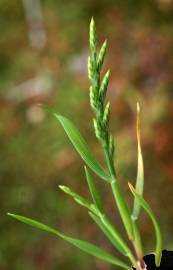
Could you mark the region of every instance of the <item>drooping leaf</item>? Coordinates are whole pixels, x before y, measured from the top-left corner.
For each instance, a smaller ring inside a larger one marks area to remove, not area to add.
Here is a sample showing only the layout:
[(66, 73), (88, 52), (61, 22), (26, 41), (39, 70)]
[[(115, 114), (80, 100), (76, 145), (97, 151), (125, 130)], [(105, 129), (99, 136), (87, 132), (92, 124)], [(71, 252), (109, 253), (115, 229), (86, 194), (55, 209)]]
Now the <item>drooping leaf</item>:
[(133, 186), (129, 183), (129, 187), (132, 193), (138, 201), (143, 209), (144, 208), (145, 212), (146, 211), (150, 218), (153, 224), (155, 230), (156, 236), (156, 247), (155, 251), (156, 255), (156, 265), (159, 266), (161, 258), (162, 248), (162, 237), (159, 224), (158, 223), (153, 212), (151, 208), (141, 195), (137, 192)]
[(77, 239), (67, 236), (52, 228), (44, 224), (32, 219), (19, 215), (8, 213), (8, 215), (22, 222), (32, 226), (33, 227), (52, 233), (62, 238), (73, 245), (77, 247), (83, 251), (102, 260), (107, 262), (125, 269), (130, 269), (127, 265), (115, 257), (111, 255), (105, 251), (90, 243), (82, 240)]
[(94, 211), (92, 212), (97, 213), (97, 209), (95, 208), (94, 204), (92, 204), (86, 200), (86, 199), (72, 191), (69, 187), (63, 185), (59, 185), (59, 188), (64, 192), (72, 197), (73, 197), (73, 198), (77, 203), (90, 210), (90, 211)]
[(103, 207), (99, 193), (98, 194), (97, 189), (92, 176), (89, 172), (89, 171), (85, 165), (84, 169), (85, 167), (85, 172), (87, 181), (89, 188), (91, 194), (93, 199), (94, 203), (100, 212), (102, 213), (104, 212)]
[[(141, 143), (140, 126), (140, 110), (139, 103), (137, 103), (137, 118), (136, 122), (137, 138), (138, 156), (137, 174), (136, 183), (136, 189), (141, 196), (143, 195), (144, 183), (144, 169), (142, 153), (141, 147)], [(132, 216), (134, 220), (138, 219), (140, 213), (140, 209), (141, 207), (139, 202), (136, 197), (134, 200), (134, 203)]]
[(110, 230), (105, 226), (103, 222), (101, 222), (100, 218), (91, 212), (89, 212), (89, 214), (94, 221), (103, 232), (115, 248), (121, 253), (125, 256), (127, 256), (127, 252), (126, 251), (116, 240), (114, 236)]
[(106, 173), (97, 161), (91, 152), (87, 144), (80, 133), (74, 125), (70, 120), (62, 116), (57, 114), (53, 109), (47, 106), (43, 105), (43, 107), (53, 115), (60, 123), (64, 129), (66, 133), (76, 150), (80, 155), (81, 157), (92, 170), (99, 176), (103, 179), (107, 181), (111, 180), (110, 179), (110, 177), (108, 173)]

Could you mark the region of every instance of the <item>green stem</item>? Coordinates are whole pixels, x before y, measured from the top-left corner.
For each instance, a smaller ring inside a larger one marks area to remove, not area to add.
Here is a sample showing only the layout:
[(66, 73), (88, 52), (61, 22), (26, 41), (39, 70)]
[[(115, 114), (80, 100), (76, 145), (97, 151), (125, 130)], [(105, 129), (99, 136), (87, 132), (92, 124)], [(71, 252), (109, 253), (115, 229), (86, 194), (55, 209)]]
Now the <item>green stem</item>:
[(107, 164), (112, 178), (111, 185), (112, 190), (114, 198), (120, 214), (122, 220), (128, 236), (130, 240), (132, 240), (134, 239), (133, 230), (133, 226), (129, 209), (125, 201), (119, 185), (116, 179), (116, 175), (112, 157), (109, 154), (108, 147), (108, 143), (106, 142), (105, 144), (104, 151), (106, 159)]
[(105, 214), (101, 215), (100, 217), (102, 221), (102, 222), (114, 238), (120, 245), (128, 257), (128, 254), (132, 253), (131, 252), (124, 240), (122, 238), (120, 234), (118, 234), (117, 230), (116, 233), (113, 225), (109, 219)]
[(119, 243), (126, 253), (126, 255), (129, 259), (132, 264), (132, 266), (136, 267), (137, 270), (141, 270), (138, 264), (137, 263), (135, 258), (133, 254), (129, 248), (120, 235), (118, 235), (116, 231), (116, 233), (114, 233), (114, 227), (111, 222), (106, 215), (102, 215), (101, 218), (101, 219), (105, 226), (117, 242)]
[(130, 260), (132, 264), (132, 266), (136, 268), (136, 270), (141, 270), (141, 268), (137, 263), (137, 262), (133, 256), (128, 258), (130, 259)]
[(113, 160), (110, 156), (109, 153), (108, 144), (108, 140), (107, 137), (103, 146), (104, 150), (104, 152), (107, 164), (109, 171), (113, 179), (116, 179), (116, 174), (114, 165)]
[(124, 251), (125, 251), (126, 255), (129, 259), (132, 264), (132, 265), (136, 267), (136, 260), (131, 251), (125, 242), (122, 238), (121, 235), (117, 234), (117, 232), (114, 232), (114, 227), (108, 217), (105, 214), (100, 217), (105, 226), (114, 238), (121, 246)]
[(116, 202), (119, 212), (125, 228), (128, 236), (131, 241), (135, 240), (134, 239), (133, 228), (132, 222), (130, 216), (130, 212), (128, 207), (124, 199), (119, 185), (117, 181), (116, 180), (112, 180), (111, 182), (111, 186), (114, 198)]
[(137, 225), (135, 221), (133, 221), (134, 237), (134, 241), (132, 241), (133, 246), (134, 246), (135, 251), (138, 258), (141, 262), (142, 264), (143, 262), (143, 251), (141, 238), (139, 230)]
[(135, 221), (131, 219), (130, 211), (125, 200), (120, 187), (117, 181), (117, 180), (113, 159), (110, 155), (108, 149), (108, 140), (106, 140), (106, 142), (104, 146), (104, 151), (107, 164), (109, 170), (112, 178), (111, 185), (112, 190), (114, 198), (120, 214), (122, 220), (128, 236), (130, 240), (131, 240), (138, 258), (142, 263), (143, 254), (143, 250), (142, 246), (141, 239), (138, 227)]

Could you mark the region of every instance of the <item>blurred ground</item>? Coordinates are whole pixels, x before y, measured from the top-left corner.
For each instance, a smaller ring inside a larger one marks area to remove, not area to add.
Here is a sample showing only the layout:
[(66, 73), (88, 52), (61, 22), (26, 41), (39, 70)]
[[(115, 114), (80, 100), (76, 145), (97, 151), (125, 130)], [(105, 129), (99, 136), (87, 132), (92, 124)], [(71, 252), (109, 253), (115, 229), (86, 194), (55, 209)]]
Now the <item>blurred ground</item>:
[[(173, 0), (143, 0), (139, 1), (105, 0), (68, 1), (52, 0), (15, 0), (11, 1), (0, 0), (0, 147), (1, 151), (0, 172), (0, 203), (1, 207), (0, 230), (0, 270), (29, 270), (80, 269), (84, 270), (95, 269), (115, 269), (91, 258), (58, 239), (18, 223), (6, 216), (6, 211), (15, 212), (36, 218), (74, 236), (89, 240), (112, 249), (87, 216), (85, 211), (76, 205), (57, 188), (59, 184), (66, 184), (82, 194), (88, 195), (83, 170), (83, 163), (73, 149), (60, 127), (53, 118), (45, 114), (37, 104), (42, 103), (51, 104), (62, 114), (71, 118), (79, 128), (99, 159), (103, 159), (92, 131), (92, 113), (89, 108), (86, 63), (88, 52), (88, 27), (91, 16), (95, 17), (100, 43), (107, 37), (109, 46), (105, 68), (111, 67), (111, 80), (108, 95), (111, 101), (111, 127), (116, 139), (116, 159), (118, 175), (127, 198), (131, 203), (131, 197), (127, 188), (128, 179), (136, 180), (136, 157), (135, 117), (136, 101), (140, 102), (142, 109), (142, 144), (145, 166), (145, 198), (150, 202), (161, 224), (165, 242), (165, 247), (173, 249), (173, 145), (173, 75)], [(142, 214), (140, 224), (146, 251), (151, 251), (154, 246), (152, 227), (146, 215)], [(108, 188), (98, 181), (110, 216), (119, 227), (121, 224)]]

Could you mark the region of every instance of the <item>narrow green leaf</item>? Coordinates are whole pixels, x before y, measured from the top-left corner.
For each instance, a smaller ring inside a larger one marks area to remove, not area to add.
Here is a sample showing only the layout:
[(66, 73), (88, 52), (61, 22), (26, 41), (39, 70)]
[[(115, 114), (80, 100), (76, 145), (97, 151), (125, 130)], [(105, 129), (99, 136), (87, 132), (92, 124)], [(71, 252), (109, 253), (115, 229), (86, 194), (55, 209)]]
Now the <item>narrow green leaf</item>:
[(98, 192), (92, 176), (89, 172), (89, 171), (86, 166), (84, 167), (85, 171), (86, 177), (90, 192), (92, 196), (94, 203), (100, 212), (103, 213), (104, 211), (100, 196)]
[(54, 110), (46, 105), (42, 106), (53, 115), (60, 123), (64, 129), (67, 135), (74, 146), (76, 150), (80, 155), (81, 157), (92, 170), (99, 176), (103, 179), (107, 181), (111, 180), (110, 179), (110, 176), (104, 171), (93, 155), (89, 149), (87, 144), (83, 138), (80, 133), (76, 128), (72, 122), (66, 118), (62, 116), (57, 114)]
[(124, 199), (124, 197), (121, 190), (119, 185), (117, 181), (115, 181), (115, 180), (111, 182), (112, 191), (120, 214), (122, 220), (128, 236), (130, 240), (134, 240), (133, 224), (133, 220), (132, 220), (129, 208), (127, 204)]
[[(136, 124), (137, 136), (138, 154), (138, 161), (137, 172), (136, 185), (136, 189), (141, 196), (143, 195), (144, 183), (144, 169), (142, 153), (141, 147), (141, 143), (140, 126), (140, 110), (139, 103), (137, 103), (137, 117)], [(137, 198), (135, 198), (134, 201), (134, 203), (132, 215), (133, 219), (136, 220), (138, 219), (140, 213), (140, 209), (141, 207), (139, 202)]]
[(94, 221), (103, 232), (112, 244), (119, 252), (125, 256), (127, 256), (127, 253), (115, 239), (114, 234), (113, 236), (112, 232), (110, 232), (103, 222), (101, 222), (100, 218), (91, 212), (89, 212), (89, 214)]
[(130, 269), (127, 265), (118, 259), (111, 255), (105, 251), (90, 243), (82, 240), (77, 239), (67, 236), (52, 228), (44, 224), (32, 219), (19, 215), (8, 213), (8, 215), (22, 222), (32, 226), (33, 227), (52, 233), (62, 238), (73, 245), (77, 247), (83, 251), (102, 260), (128, 270)]
[(98, 211), (97, 210), (94, 205), (95, 204), (92, 204), (86, 200), (86, 199), (72, 191), (69, 187), (63, 185), (59, 185), (59, 188), (64, 192), (72, 197), (73, 197), (74, 200), (79, 204), (93, 212), (97, 214)]
[(152, 222), (155, 230), (156, 236), (156, 252), (155, 250), (156, 256), (156, 265), (159, 266), (161, 258), (162, 248), (162, 237), (159, 224), (158, 223), (153, 212), (151, 208), (141, 195), (137, 192), (133, 186), (129, 183), (129, 187), (132, 193), (137, 200), (147, 213), (151, 219)]

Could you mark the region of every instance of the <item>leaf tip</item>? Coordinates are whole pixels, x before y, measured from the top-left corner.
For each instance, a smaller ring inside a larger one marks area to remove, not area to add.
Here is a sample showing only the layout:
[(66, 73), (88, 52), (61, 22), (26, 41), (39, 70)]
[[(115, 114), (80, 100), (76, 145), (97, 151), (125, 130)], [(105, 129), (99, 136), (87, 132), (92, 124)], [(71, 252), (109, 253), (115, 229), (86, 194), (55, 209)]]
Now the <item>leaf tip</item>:
[(7, 216), (14, 218), (15, 218), (17, 217), (18, 216), (12, 213), (9, 213), (8, 211)]
[(109, 68), (106, 73), (107, 77), (110, 78), (110, 77), (111, 72)]
[(62, 189), (64, 188), (64, 185), (58, 185), (59, 188)]
[(95, 24), (94, 17), (92, 15), (91, 19), (90, 24), (91, 25)]
[(65, 192), (69, 191), (69, 188), (68, 187), (63, 185), (59, 185), (58, 187), (63, 191)]
[(134, 192), (135, 190), (135, 189), (131, 183), (132, 182), (128, 182), (128, 185), (131, 191)]
[(140, 111), (140, 105), (138, 101), (137, 103), (137, 113), (141, 112)]

